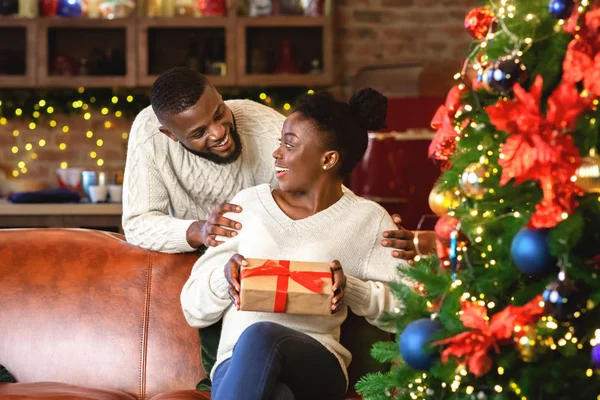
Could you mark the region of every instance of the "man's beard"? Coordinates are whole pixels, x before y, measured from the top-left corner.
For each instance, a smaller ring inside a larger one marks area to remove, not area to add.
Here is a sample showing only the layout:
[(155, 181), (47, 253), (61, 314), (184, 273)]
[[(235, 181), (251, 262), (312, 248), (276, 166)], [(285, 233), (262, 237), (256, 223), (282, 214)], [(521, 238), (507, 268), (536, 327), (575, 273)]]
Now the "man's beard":
[(185, 149), (191, 153), (197, 156), (219, 165), (223, 165), (230, 164), (236, 161), (240, 156), (242, 152), (242, 147), (241, 138), (235, 126), (230, 128), (230, 135), (235, 145), (235, 149), (230, 155), (226, 157), (222, 157), (212, 153), (203, 153), (195, 151), (189, 148), (184, 144), (180, 142)]

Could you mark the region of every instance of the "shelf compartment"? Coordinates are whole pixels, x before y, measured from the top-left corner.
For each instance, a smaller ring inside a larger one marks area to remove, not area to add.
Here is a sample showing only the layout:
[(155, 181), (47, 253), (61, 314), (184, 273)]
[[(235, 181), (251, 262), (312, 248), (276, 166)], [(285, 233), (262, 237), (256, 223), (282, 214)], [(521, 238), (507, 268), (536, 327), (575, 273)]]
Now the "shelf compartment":
[(38, 82), (41, 86), (56, 87), (72, 87), (79, 86), (90, 87), (135, 86), (136, 82), (136, 20), (133, 18), (114, 20), (71, 19), (67, 18), (44, 18), (39, 20), (40, 28), (40, 40), (44, 45), (40, 46), (39, 55)]
[(0, 42), (0, 87), (30, 87), (35, 85), (35, 57), (36, 25), (34, 20), (15, 17), (2, 17), (0, 20), (0, 36), (2, 39)]
[[(281, 16), (272, 17), (239, 18), (238, 27), (239, 48), (237, 53), (246, 55), (238, 59), (238, 83), (242, 86), (325, 86), (333, 83), (333, 55), (332, 20), (328, 17), (297, 17)], [(292, 54), (285, 58), (284, 53)]]
[(209, 17), (205, 18), (146, 18), (141, 20), (138, 26), (139, 48), (139, 85), (150, 87), (159, 74), (170, 68), (177, 66), (187, 66), (206, 75), (215, 86), (233, 86), (235, 82), (235, 72), (234, 63), (236, 50), (233, 24), (231, 17)]

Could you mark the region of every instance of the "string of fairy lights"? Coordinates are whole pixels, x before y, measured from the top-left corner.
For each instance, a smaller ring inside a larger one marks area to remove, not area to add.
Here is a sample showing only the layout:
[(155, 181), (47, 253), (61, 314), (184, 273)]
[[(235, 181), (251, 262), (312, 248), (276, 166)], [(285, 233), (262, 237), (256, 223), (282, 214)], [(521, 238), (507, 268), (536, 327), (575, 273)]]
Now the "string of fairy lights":
[[(111, 97), (112, 110), (107, 107), (95, 108), (94, 106), (97, 100), (95, 96), (91, 96), (85, 100), (83, 98), (86, 90), (83, 86), (76, 91), (83, 97), (73, 101), (70, 105), (74, 114), (79, 114), (84, 121), (90, 121), (97, 118), (102, 120), (103, 129), (110, 132), (115, 124), (114, 119), (122, 118), (124, 114), (119, 104), (124, 102), (131, 103), (135, 100), (133, 95), (128, 95), (121, 97), (115, 95)], [(29, 110), (19, 107), (14, 110), (14, 116), (18, 118), (24, 118), (31, 114), (31, 122), (22, 124), (27, 127), (27, 133), (15, 128), (12, 132), (12, 136), (17, 138), (28, 133), (34, 133), (39, 129), (44, 128), (45, 123), (52, 130), (58, 130), (64, 134), (71, 132), (71, 127), (66, 123), (61, 123), (61, 115), (57, 115), (55, 107), (50, 101), (42, 98)], [(13, 178), (28, 172), (28, 162), (37, 160), (39, 156), (36, 152), (49, 146), (47, 138), (42, 138), (36, 141), (27, 141), (21, 148), (17, 145), (11, 146), (11, 152), (16, 155), (20, 153), (24, 153), (23, 157), (19, 157), (15, 167), (12, 172)], [(90, 159), (95, 160), (95, 164), (101, 168), (105, 162), (102, 156), (103, 139), (98, 137), (92, 129), (88, 129), (85, 133), (86, 138), (93, 142), (95, 147), (88, 155)], [(67, 140), (58, 139), (56, 146), (59, 151), (64, 151), (68, 148)], [(70, 166), (67, 159), (59, 162), (60, 169), (66, 169)], [(7, 116), (2, 116), (0, 120), (0, 127), (8, 124)], [(124, 131), (120, 134), (121, 140), (127, 140), (130, 133)], [(0, 100), (0, 107), (2, 107), (2, 100)]]
[[(102, 151), (106, 140), (112, 140), (119, 134), (120, 140), (127, 141), (129, 137), (129, 126), (125, 128), (117, 120), (127, 117), (132, 118), (144, 107), (148, 105), (149, 101), (146, 94), (140, 95), (130, 93), (112, 94), (101, 102), (98, 98), (83, 87), (79, 87), (70, 102), (61, 109), (47, 96), (41, 96), (33, 105), (8, 108), (0, 95), (0, 127), (4, 127), (12, 120), (17, 119), (24, 122), (10, 132), (14, 138), (24, 137), (27, 133), (35, 133), (50, 128), (51, 132), (66, 133), (84, 134), (94, 148), (86, 155), (99, 167), (103, 167), (106, 161)], [(11, 146), (11, 153), (16, 156), (11, 174), (15, 178), (28, 173), (28, 166), (40, 157), (38, 153), (50, 147), (50, 139), (46, 137)], [(224, 94), (224, 98), (251, 98), (276, 109), (285, 114), (289, 113), (295, 100), (302, 95), (315, 93), (312, 89), (297, 89), (282, 101), (279, 90), (275, 90), (271, 93), (253, 91), (245, 93)], [(68, 122), (80, 117), (89, 127), (91, 121), (101, 121), (96, 125), (101, 132), (92, 128), (74, 133)], [(71, 146), (66, 139), (59, 136), (55, 145), (58, 151), (62, 152)], [(56, 166), (65, 170), (71, 166), (66, 156)], [(104, 136), (108, 133), (114, 135), (109, 138)], [(131, 125), (129, 119), (127, 125)]]

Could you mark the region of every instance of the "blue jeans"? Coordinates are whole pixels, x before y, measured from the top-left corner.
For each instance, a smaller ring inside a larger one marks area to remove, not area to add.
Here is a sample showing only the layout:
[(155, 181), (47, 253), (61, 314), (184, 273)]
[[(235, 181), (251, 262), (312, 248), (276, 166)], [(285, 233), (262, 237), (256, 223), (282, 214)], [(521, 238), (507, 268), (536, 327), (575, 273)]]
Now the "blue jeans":
[(270, 322), (260, 322), (252, 325), (243, 332), (234, 348), (232, 357), (221, 363), (215, 371), (212, 387), (211, 400), (301, 400), (305, 399), (316, 400), (330, 400), (343, 399), (346, 389), (346, 379), (338, 360), (332, 353), (316, 340), (301, 332)]

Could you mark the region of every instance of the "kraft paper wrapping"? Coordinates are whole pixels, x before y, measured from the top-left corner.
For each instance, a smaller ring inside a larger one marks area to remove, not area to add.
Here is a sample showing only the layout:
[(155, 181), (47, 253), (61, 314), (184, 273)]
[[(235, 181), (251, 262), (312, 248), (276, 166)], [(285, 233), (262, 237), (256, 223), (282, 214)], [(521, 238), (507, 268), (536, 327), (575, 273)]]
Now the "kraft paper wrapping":
[[(323, 283), (318, 294), (314, 292), (287, 276), (252, 276), (241, 279), (240, 304), (240, 310), (247, 311), (274, 312), (277, 293), (278, 280), (287, 280), (287, 297), (285, 305), (285, 313), (290, 314), (321, 315), (330, 315), (333, 296), (332, 286), (331, 269), (328, 263), (289, 261), (289, 271), (303, 271), (325, 273), (329, 276), (322, 279)], [(241, 268), (241, 272), (263, 266), (268, 261), (270, 266), (274, 263), (285, 264), (279, 260), (257, 259), (247, 258), (248, 266)]]

